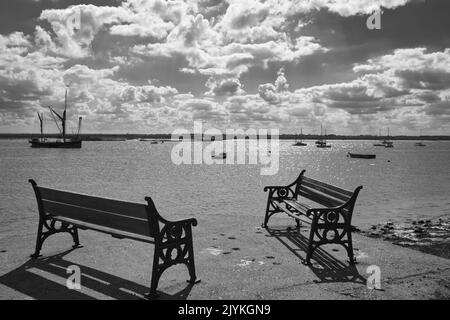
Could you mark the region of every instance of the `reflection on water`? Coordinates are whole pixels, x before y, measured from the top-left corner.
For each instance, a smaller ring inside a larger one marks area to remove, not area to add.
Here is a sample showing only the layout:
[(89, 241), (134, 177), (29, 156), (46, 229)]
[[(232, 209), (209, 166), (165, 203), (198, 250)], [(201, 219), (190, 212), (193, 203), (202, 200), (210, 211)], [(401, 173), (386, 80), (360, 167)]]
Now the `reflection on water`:
[[(259, 216), (263, 219), (267, 195), (263, 191), (264, 185), (287, 184), (293, 181), (302, 169), (307, 169), (307, 176), (351, 189), (364, 185), (355, 209), (354, 224), (362, 227), (387, 220), (403, 220), (407, 218), (434, 217), (450, 214), (450, 142), (428, 142), (425, 148), (414, 147), (414, 141), (396, 142), (393, 149), (372, 147), (373, 141), (330, 141), (332, 149), (318, 149), (311, 140), (306, 147), (294, 147), (291, 141), (282, 141), (280, 147), (280, 169), (278, 175), (261, 177), (259, 165), (173, 165), (171, 159), (172, 143), (155, 145), (137, 141), (111, 142), (85, 142), (81, 150), (30, 149), (26, 140), (0, 140), (0, 225), (4, 226), (17, 221), (21, 218), (37, 216), (34, 195), (27, 181), (31, 177), (40, 184), (63, 189), (127, 200), (142, 202), (146, 195), (152, 196), (163, 215), (180, 218), (194, 216), (205, 219), (209, 214), (213, 220), (215, 215)], [(355, 152), (377, 153), (377, 160), (350, 159), (346, 157), (348, 151)]]

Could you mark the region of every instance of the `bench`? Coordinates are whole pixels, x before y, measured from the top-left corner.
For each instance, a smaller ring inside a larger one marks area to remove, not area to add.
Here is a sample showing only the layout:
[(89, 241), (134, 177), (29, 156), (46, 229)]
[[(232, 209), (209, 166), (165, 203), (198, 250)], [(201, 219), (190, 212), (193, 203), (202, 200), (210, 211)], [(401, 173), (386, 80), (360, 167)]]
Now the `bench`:
[(352, 192), (305, 176), (305, 171), (302, 171), (298, 178), (292, 184), (285, 186), (268, 186), (264, 188), (265, 192), (269, 191), (265, 219), (262, 227), (267, 228), (270, 217), (279, 212), (284, 213), (295, 219), (299, 229), (301, 220), (310, 222), (311, 226), (308, 243), (308, 248), (305, 263), (310, 265), (310, 260), (315, 250), (322, 245), (329, 244), (338, 244), (344, 246), (348, 254), (350, 264), (354, 264), (355, 260), (353, 254), (352, 237), (351, 233), (352, 229), (351, 221), (355, 202), (362, 186), (358, 187)]
[(198, 283), (195, 270), (192, 234), (192, 227), (197, 225), (197, 219), (190, 219), (174, 222), (169, 221), (160, 216), (150, 196), (145, 198), (147, 205), (103, 198), (42, 187), (33, 180), (29, 180), (34, 190), (36, 196), (39, 214), (39, 221), (35, 251), (31, 258), (38, 258), (44, 242), (50, 235), (66, 232), (72, 236), (74, 243), (74, 248), (79, 247), (78, 229), (83, 230), (92, 230), (110, 235), (118, 239), (129, 239), (155, 245), (149, 298), (157, 297), (157, 288), (159, 280), (164, 271), (175, 264), (186, 264), (190, 277), (189, 283), (194, 284)]

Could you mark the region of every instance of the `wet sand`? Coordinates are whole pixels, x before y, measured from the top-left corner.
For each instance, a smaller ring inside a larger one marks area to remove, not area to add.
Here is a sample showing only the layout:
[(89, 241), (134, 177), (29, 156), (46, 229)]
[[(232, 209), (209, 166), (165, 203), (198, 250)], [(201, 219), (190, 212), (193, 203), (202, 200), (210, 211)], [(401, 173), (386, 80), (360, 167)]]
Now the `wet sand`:
[(368, 230), (360, 232), (369, 237), (383, 239), (397, 245), (417, 250), (445, 258), (450, 259), (450, 218), (446, 217), (433, 220), (409, 220), (403, 223), (398, 223), (390, 222), (374, 225)]

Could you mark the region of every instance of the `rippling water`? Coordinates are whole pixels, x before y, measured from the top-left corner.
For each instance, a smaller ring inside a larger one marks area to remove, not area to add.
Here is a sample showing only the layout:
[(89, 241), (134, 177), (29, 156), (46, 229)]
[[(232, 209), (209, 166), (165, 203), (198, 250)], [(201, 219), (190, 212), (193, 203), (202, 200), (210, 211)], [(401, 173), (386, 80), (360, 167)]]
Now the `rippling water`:
[[(291, 141), (282, 141), (280, 147), (280, 169), (278, 174), (273, 176), (260, 176), (260, 165), (187, 165), (175, 166), (171, 160), (172, 143), (156, 145), (139, 141), (109, 142), (84, 142), (82, 150), (31, 149), (25, 140), (0, 140), (0, 229), (23, 219), (38, 216), (33, 191), (27, 180), (32, 178), (42, 185), (85, 193), (133, 201), (142, 202), (145, 196), (152, 196), (163, 215), (170, 217), (193, 216), (214, 219), (215, 215), (259, 216), (263, 219), (267, 195), (262, 191), (265, 185), (287, 184), (293, 181), (302, 169), (306, 169), (308, 176), (353, 190), (360, 185), (364, 186), (356, 205), (353, 224), (363, 227), (390, 219), (400, 221), (409, 218), (432, 218), (450, 214), (450, 142), (428, 142), (425, 148), (414, 147), (414, 141), (395, 142), (395, 149), (373, 148), (373, 141), (329, 141), (334, 146), (330, 149), (317, 149), (310, 140), (308, 147), (293, 147)], [(345, 157), (348, 151), (357, 152), (377, 153), (377, 160), (359, 160)]]

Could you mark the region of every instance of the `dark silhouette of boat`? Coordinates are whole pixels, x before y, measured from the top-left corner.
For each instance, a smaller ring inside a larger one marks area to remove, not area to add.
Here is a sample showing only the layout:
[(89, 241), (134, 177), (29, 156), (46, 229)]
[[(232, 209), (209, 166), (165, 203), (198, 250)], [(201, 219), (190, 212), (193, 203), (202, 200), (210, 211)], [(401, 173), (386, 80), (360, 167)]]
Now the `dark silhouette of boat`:
[(394, 146), (394, 145), (393, 141), (389, 140), (390, 134), (390, 130), (388, 127), (388, 134), (386, 139), (382, 142), (385, 146), (385, 148), (393, 148)]
[(31, 143), (31, 147), (34, 148), (59, 148), (74, 149), (78, 149), (82, 147), (82, 140), (78, 139), (69, 139), (63, 140), (49, 141), (46, 139), (34, 138), (29, 141)]
[(320, 140), (322, 141), (318, 141), (316, 144), (316, 147), (319, 148), (331, 148), (331, 145), (327, 144), (326, 140)]
[[(373, 146), (378, 147), (385, 147), (385, 145), (384, 141), (383, 141), (373, 144)], [(379, 135), (377, 136), (381, 137), (381, 129), (379, 129)]]
[[(296, 141), (293, 145), (294, 146), (307, 146), (307, 143), (304, 143), (302, 139), (300, 141)], [(301, 128), (301, 138), (303, 137), (302, 130)]]
[[(388, 127), (388, 133), (387, 137), (380, 142), (379, 143), (375, 143), (373, 146), (379, 147), (392, 148), (394, 147), (394, 145), (393, 141), (389, 140), (390, 134), (390, 130)], [(381, 136), (381, 129), (380, 132), (379, 136)]]
[[(414, 144), (416, 145), (414, 146), (419, 147), (424, 147), (427, 145), (422, 141), (420, 141)], [(422, 132), (420, 132), (420, 137), (422, 137)]]
[(376, 159), (376, 155), (374, 154), (360, 154), (352, 153), (348, 152), (348, 157), (352, 158), (363, 159)]
[[(56, 112), (52, 107), (48, 107), (50, 110), (54, 120), (61, 134), (61, 138), (55, 140), (51, 140), (44, 137), (43, 128), (44, 114), (38, 114), (39, 119), (40, 123), (40, 128), (41, 134), (39, 138), (35, 137), (29, 140), (32, 148), (57, 148), (74, 149), (78, 149), (82, 147), (82, 141), (79, 136), (81, 128), (82, 120), (81, 116), (79, 119), (78, 130), (76, 136), (73, 138), (68, 138), (66, 135), (67, 106), (67, 105), (67, 89), (65, 95), (65, 106), (62, 115)], [(61, 122), (61, 129), (57, 121), (55, 115)]]
[(212, 156), (213, 159), (226, 159), (227, 157), (227, 153), (223, 153), (215, 154), (215, 152)]
[(317, 148), (331, 148), (331, 145), (329, 144), (327, 144), (327, 140), (325, 138), (327, 136), (326, 129), (325, 130), (325, 137), (323, 135), (323, 129), (321, 125), (321, 136), (323, 137), (315, 142)]

